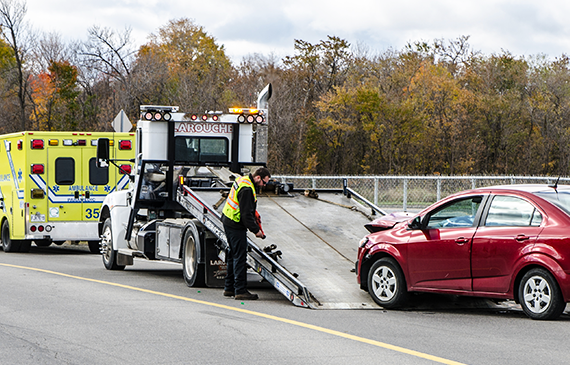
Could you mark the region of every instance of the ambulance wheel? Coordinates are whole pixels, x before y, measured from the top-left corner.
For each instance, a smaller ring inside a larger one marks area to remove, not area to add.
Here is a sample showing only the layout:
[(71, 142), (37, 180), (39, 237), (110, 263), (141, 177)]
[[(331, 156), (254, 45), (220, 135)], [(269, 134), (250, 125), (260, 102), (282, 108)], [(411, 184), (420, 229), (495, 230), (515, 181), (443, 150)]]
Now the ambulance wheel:
[(4, 252), (19, 252), (20, 250), (20, 241), (12, 240), (10, 238), (10, 230), (9, 225), (7, 220), (5, 220), (2, 225), (1, 232), (2, 245)]
[(100, 241), (88, 241), (88, 246), (91, 253), (96, 254), (100, 254)]
[(122, 270), (126, 267), (123, 265), (117, 265), (117, 251), (113, 249), (112, 229), (111, 220), (110, 218), (107, 218), (103, 226), (103, 232), (101, 242), (101, 248), (102, 258), (105, 268), (109, 270)]
[(186, 284), (190, 287), (203, 287), (205, 284), (205, 265), (199, 263), (199, 242), (199, 236), (196, 227), (192, 224), (185, 232), (183, 240), (183, 274)]
[(35, 240), (34, 242), (36, 246), (41, 247), (46, 247), (50, 246), (52, 242), (49, 240)]

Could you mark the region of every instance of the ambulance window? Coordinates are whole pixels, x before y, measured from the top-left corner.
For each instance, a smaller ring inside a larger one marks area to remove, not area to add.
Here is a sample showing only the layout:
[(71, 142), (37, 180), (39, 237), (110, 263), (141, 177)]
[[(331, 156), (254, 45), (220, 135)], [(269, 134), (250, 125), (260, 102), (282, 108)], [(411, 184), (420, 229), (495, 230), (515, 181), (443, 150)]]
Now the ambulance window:
[(96, 165), (96, 158), (91, 158), (89, 161), (89, 181), (90, 185), (107, 185), (109, 181), (108, 165), (107, 167), (98, 168)]
[(57, 185), (73, 185), (75, 181), (75, 159), (68, 157), (61, 157), (56, 159), (55, 164), (55, 181)]

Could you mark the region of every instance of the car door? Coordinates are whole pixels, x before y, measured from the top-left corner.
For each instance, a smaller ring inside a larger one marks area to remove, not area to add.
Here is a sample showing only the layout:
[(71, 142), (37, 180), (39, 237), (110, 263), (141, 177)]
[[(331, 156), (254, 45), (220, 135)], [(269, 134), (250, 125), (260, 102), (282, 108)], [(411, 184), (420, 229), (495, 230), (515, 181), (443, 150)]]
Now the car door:
[(489, 206), (485, 211), (481, 226), (477, 231), (473, 239), (472, 260), (473, 290), (483, 292), (504, 293), (508, 291), (515, 263), (528, 251), (532, 248), (543, 228), (541, 224), (543, 216), (540, 210), (531, 202), (523, 198), (511, 195), (495, 195), (490, 202)]
[(470, 256), (472, 239), (476, 230), (482, 207), (483, 195), (475, 195), (456, 199), (427, 213), (422, 220), (422, 230), (413, 230), (408, 245), (408, 263), (410, 285), (417, 289), (432, 289), (471, 290), (471, 279)]

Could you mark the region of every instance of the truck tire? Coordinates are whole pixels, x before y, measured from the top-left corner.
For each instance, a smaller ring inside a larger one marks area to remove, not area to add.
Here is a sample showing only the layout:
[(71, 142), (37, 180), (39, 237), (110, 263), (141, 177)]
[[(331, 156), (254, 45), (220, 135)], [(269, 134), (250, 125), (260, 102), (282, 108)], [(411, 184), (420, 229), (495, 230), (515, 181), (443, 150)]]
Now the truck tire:
[(406, 285), (405, 278), (398, 264), (391, 258), (385, 257), (376, 261), (369, 270), (368, 277), (368, 289), (371, 296), (377, 304), (387, 309), (398, 308), (402, 307), (406, 302), (408, 298), (408, 294)]
[(101, 242), (101, 248), (102, 258), (104, 265), (107, 270), (122, 270), (126, 267), (123, 265), (117, 265), (117, 251), (113, 249), (112, 226), (110, 218), (107, 218), (104, 223), (103, 228), (103, 232)]
[(183, 263), (183, 274), (186, 284), (190, 287), (203, 287), (205, 284), (205, 265), (199, 263), (199, 247), (200, 241), (198, 232), (194, 224), (191, 224), (186, 230), (184, 234), (183, 241), (182, 259)]
[(10, 239), (10, 231), (9, 224), (7, 220), (5, 220), (2, 224), (1, 233), (2, 245), (4, 252), (19, 252), (20, 250), (20, 241)]
[(88, 246), (91, 253), (95, 254), (99, 254), (101, 253), (100, 246), (100, 241), (88, 241)]

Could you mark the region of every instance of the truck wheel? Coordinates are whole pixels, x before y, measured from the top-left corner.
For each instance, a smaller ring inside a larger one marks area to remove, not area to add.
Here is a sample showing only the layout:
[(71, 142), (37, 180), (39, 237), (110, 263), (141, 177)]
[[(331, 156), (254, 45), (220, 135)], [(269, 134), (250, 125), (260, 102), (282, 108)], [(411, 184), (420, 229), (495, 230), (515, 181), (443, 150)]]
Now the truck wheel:
[(384, 257), (375, 262), (370, 269), (368, 276), (368, 289), (371, 296), (377, 304), (385, 308), (397, 308), (403, 306), (407, 299), (408, 295), (404, 276), (398, 264), (391, 258)]
[(205, 284), (205, 268), (204, 264), (199, 264), (198, 250), (197, 246), (200, 242), (198, 233), (196, 227), (192, 224), (185, 232), (183, 240), (183, 274), (186, 284), (190, 287), (203, 287)]
[(528, 271), (523, 277), (519, 286), (519, 299), (522, 308), (526, 315), (532, 319), (542, 320), (557, 319), (562, 313), (566, 306), (558, 285), (556, 281), (548, 271), (542, 268), (535, 268)]
[(103, 228), (103, 233), (101, 241), (101, 248), (102, 258), (105, 268), (109, 270), (122, 270), (126, 267), (123, 265), (117, 265), (117, 251), (113, 249), (112, 227), (110, 218), (107, 218), (104, 223)]
[(96, 254), (100, 254), (100, 241), (88, 241), (88, 246), (91, 253)]
[(9, 225), (7, 220), (5, 220), (2, 225), (1, 232), (2, 245), (4, 252), (19, 252), (20, 250), (20, 241), (12, 240), (10, 238), (10, 232)]

